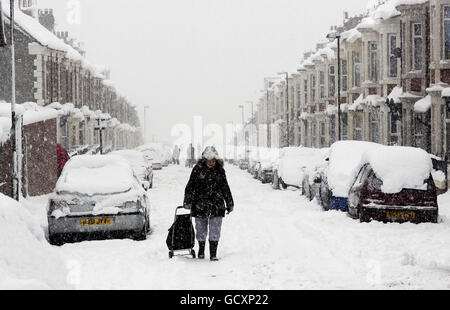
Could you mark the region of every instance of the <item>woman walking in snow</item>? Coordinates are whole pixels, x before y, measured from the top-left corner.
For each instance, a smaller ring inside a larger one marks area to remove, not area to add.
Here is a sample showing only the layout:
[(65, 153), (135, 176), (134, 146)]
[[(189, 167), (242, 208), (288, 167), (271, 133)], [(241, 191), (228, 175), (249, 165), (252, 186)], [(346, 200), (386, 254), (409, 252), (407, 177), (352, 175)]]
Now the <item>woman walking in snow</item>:
[(214, 147), (207, 147), (203, 153), (201, 158), (193, 170), (185, 191), (184, 207), (191, 210), (192, 215), (195, 219), (196, 227), (196, 235), (199, 246), (198, 258), (205, 259), (205, 249), (207, 236), (209, 231), (209, 241), (210, 257), (211, 261), (217, 261), (217, 250), (221, 232), (222, 221), (227, 211), (227, 215), (232, 212), (234, 207), (234, 201), (228, 184), (224, 167), (224, 161), (220, 158), (218, 153)]

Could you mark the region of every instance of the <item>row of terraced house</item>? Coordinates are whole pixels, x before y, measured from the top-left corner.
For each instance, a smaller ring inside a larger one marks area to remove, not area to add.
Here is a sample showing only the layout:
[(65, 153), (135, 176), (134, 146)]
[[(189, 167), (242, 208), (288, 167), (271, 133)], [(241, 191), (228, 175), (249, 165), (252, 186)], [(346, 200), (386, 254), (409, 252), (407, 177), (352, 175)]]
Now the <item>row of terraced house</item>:
[[(72, 155), (99, 152), (100, 134), (96, 127), (100, 118), (107, 127), (102, 133), (103, 148), (105, 152), (112, 150), (136, 147), (142, 143), (138, 113), (136, 109), (116, 88), (110, 78), (109, 69), (92, 65), (87, 59), (81, 43), (69, 38), (68, 32), (56, 32), (55, 27), (55, 18), (51, 9), (41, 10), (37, 9), (37, 1), (18, 1), (15, 17), (16, 99), (19, 108), (24, 107), (28, 116), (24, 116), (24, 160), (24, 170), (36, 170), (37, 177), (43, 184), (37, 184), (35, 189), (29, 189), (30, 195), (43, 194), (51, 191), (57, 179), (57, 143)], [(0, 49), (0, 115), (6, 121), (8, 116), (5, 110), (11, 101), (11, 50), (7, 47)], [(9, 194), (10, 166), (9, 142), (5, 140), (0, 147), (0, 192)], [(5, 24), (5, 33), (8, 43), (10, 38), (9, 1), (2, 1)], [(50, 167), (45, 161), (51, 161)], [(35, 171), (27, 171), (31, 174)]]
[[(366, 13), (358, 16), (350, 17), (345, 13), (344, 25), (332, 27), (330, 32), (340, 35), (341, 102), (341, 135), (343, 140), (363, 140), (389, 145), (400, 145), (418, 147), (443, 158), (450, 152), (450, 107), (446, 102), (450, 80), (450, 0), (390, 0), (381, 2)], [(257, 111), (253, 120), (262, 129), (269, 123), (273, 133), (267, 137), (267, 132), (259, 131), (259, 136), (252, 140), (270, 146), (275, 126), (280, 146), (328, 147), (338, 139), (338, 66), (337, 39), (331, 42), (324, 38), (319, 40), (314, 51), (307, 52), (295, 72), (289, 73), (287, 79), (283, 78), (266, 83), (266, 92), (260, 98)], [(289, 122), (289, 130), (285, 129)]]

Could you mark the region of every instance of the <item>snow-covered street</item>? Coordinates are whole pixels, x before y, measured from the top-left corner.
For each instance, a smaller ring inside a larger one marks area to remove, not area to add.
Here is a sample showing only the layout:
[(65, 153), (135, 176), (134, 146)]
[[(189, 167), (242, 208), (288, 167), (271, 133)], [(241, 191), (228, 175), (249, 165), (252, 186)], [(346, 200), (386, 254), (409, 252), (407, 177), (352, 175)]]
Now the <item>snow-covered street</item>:
[[(168, 229), (172, 224), (175, 207), (181, 204), (190, 170), (180, 166), (171, 166), (155, 174), (155, 188), (150, 191), (152, 206), (151, 222), (152, 232), (147, 241), (117, 240), (93, 241), (65, 245), (55, 250), (61, 254), (69, 270), (68, 281), (78, 289), (290, 289), (450, 289), (450, 196), (441, 196), (440, 203), (441, 224), (385, 224), (379, 223), (361, 224), (338, 212), (323, 212), (315, 202), (310, 203), (296, 191), (274, 191), (270, 185), (263, 185), (245, 172), (233, 166), (225, 165), (236, 205), (235, 211), (225, 219), (219, 251), (220, 262), (212, 263), (208, 260), (194, 260), (189, 257), (179, 257), (169, 260), (165, 241)], [(46, 197), (31, 199), (26, 205), (29, 210), (41, 219), (43, 228), (46, 224), (45, 211)]]

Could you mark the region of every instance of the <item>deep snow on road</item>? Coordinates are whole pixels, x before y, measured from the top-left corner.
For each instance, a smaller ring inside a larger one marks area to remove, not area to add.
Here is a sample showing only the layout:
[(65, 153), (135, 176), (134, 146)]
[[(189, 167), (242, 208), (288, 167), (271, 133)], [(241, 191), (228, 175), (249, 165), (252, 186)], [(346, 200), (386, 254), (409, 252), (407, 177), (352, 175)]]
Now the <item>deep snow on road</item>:
[[(155, 188), (150, 191), (152, 206), (151, 220), (152, 232), (147, 241), (117, 240), (95, 241), (64, 245), (58, 249), (70, 270), (68, 280), (78, 289), (341, 289), (429, 289), (450, 289), (450, 196), (440, 197), (441, 224), (388, 224), (376, 223), (362, 224), (347, 217), (343, 212), (323, 212), (315, 202), (309, 202), (296, 191), (274, 191), (270, 185), (264, 185), (236, 167), (227, 165), (227, 174), (236, 204), (235, 211), (225, 219), (219, 250), (221, 261), (213, 263), (208, 260), (195, 260), (189, 257), (179, 257), (169, 260), (165, 241), (168, 229), (173, 221), (175, 207), (182, 204), (185, 186), (191, 170), (180, 166), (174, 166), (155, 172)], [(28, 202), (30, 208), (34, 208), (33, 213), (40, 217), (45, 229), (45, 200), (42, 196)]]

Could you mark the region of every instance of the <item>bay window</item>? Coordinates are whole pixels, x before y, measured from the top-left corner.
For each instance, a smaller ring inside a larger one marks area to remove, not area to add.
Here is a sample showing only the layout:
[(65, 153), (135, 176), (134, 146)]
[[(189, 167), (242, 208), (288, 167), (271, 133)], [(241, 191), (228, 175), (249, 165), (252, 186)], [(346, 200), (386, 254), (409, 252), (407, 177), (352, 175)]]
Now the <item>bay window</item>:
[(377, 82), (378, 80), (378, 60), (377, 43), (375, 42), (369, 42), (369, 57), (370, 61), (369, 66), (369, 76), (371, 81), (373, 82)]
[(341, 71), (342, 85), (341, 87), (342, 91), (346, 92), (348, 89), (348, 64), (347, 60), (342, 60), (341, 63)]
[(325, 97), (325, 75), (324, 71), (320, 71), (319, 75), (320, 91), (320, 97), (321, 99)]
[(398, 59), (396, 55), (395, 56), (395, 51), (397, 47), (397, 36), (392, 34), (388, 36), (389, 54), (389, 77), (397, 77), (398, 75)]
[(361, 85), (361, 64), (360, 53), (358, 52), (353, 52), (353, 65), (354, 83), (353, 87), (360, 87)]
[(444, 37), (444, 55), (445, 59), (450, 59), (450, 6), (445, 6), (444, 9), (443, 23)]
[(414, 23), (413, 26), (413, 70), (418, 70), (416, 71), (422, 70), (423, 62), (423, 45), (422, 28), (422, 24), (418, 23)]
[(330, 98), (335, 96), (335, 88), (336, 90), (335, 81), (335, 66), (330, 66), (329, 69), (329, 96)]

